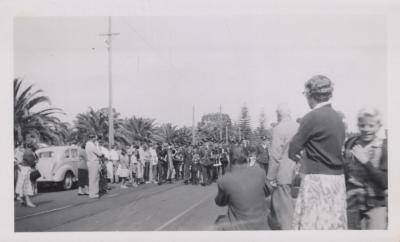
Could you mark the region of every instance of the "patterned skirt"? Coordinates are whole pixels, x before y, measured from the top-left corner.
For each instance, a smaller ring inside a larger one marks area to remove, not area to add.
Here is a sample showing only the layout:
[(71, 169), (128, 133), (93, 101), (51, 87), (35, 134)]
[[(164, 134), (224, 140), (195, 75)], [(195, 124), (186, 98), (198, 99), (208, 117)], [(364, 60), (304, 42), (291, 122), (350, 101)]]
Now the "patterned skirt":
[(344, 175), (332, 175), (310, 174), (306, 174), (302, 180), (298, 196), (296, 202), (293, 220), (293, 229), (298, 230), (334, 230), (347, 229), (346, 200), (346, 188)]

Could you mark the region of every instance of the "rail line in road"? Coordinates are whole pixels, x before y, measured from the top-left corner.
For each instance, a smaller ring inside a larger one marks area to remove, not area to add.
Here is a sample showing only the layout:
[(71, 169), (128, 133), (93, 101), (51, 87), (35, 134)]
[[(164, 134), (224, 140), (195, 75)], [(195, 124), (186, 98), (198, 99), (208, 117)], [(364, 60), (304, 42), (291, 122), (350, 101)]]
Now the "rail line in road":
[[(15, 221), (18, 221), (34, 217), (52, 213), (64, 210), (70, 208), (72, 208), (87, 204), (100, 202), (105, 200), (106, 199), (118, 197), (127, 195), (131, 194), (131, 192), (141, 191), (146, 190), (151, 188), (144, 188), (139, 190), (134, 191), (124, 190), (128, 192), (128, 193), (124, 192), (120, 192), (108, 195), (105, 195), (99, 199), (94, 201), (90, 200), (69, 205), (61, 207), (48, 210), (42, 211), (35, 213), (17, 217), (15, 217)], [(136, 198), (132, 200), (130, 200), (130, 202), (134, 202), (153, 196), (157, 194), (164, 193), (175, 188), (182, 186), (182, 184), (178, 184), (161, 191), (156, 191), (152, 193), (143, 195)]]
[(215, 194), (209, 194), (211, 195), (207, 196), (187, 209), (177, 215), (169, 220), (161, 226), (155, 229), (155, 231), (159, 231), (162, 230), (171, 224), (179, 219), (192, 210), (197, 207), (204, 202), (213, 196)]

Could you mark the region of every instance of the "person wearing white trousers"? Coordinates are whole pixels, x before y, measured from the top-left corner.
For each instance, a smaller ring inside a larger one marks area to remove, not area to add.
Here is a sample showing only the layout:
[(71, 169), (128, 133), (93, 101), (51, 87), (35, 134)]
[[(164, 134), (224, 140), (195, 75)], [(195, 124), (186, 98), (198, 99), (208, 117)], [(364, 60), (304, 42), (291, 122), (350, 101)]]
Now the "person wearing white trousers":
[(93, 135), (88, 136), (90, 139), (86, 144), (85, 150), (87, 154), (87, 158), (88, 160), (87, 165), (88, 165), (89, 187), (89, 197), (92, 198), (98, 198), (99, 196), (99, 180), (100, 176), (99, 171), (100, 167), (99, 158), (102, 154), (100, 150), (96, 144), (95, 143), (97, 138)]

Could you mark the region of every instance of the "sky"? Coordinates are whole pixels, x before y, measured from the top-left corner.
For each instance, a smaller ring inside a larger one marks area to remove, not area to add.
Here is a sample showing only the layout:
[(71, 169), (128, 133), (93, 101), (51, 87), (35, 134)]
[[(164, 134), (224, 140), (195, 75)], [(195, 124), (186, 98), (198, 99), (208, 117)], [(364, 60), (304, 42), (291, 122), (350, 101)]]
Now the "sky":
[[(375, 15), (233, 15), (229, 16), (168, 16), (112, 17), (112, 30), (120, 35), (113, 37), (112, 75), (113, 79), (113, 104), (122, 117), (136, 116), (156, 119), (157, 123), (171, 122), (178, 125), (192, 125), (192, 105), (196, 107), (196, 121), (200, 121), (201, 115), (212, 112), (218, 112), (221, 104), (223, 113), (228, 113), (233, 121), (238, 121), (241, 106), (246, 105), (249, 109), (253, 127), (257, 126), (260, 113), (265, 112), (269, 123), (276, 121), (275, 109), (282, 102), (291, 107), (294, 119), (302, 116), (310, 110), (302, 93), (305, 81), (317, 74), (324, 74), (336, 84), (332, 101), (334, 108), (344, 113), (350, 130), (356, 130), (356, 116), (359, 109), (365, 106), (377, 107), (382, 111), (385, 125), (387, 115), (386, 32), (385, 19)], [(108, 31), (108, 17), (15, 17), (14, 22), (14, 76), (43, 90), (50, 98), (54, 107), (62, 108), (66, 114), (61, 119), (70, 123), (78, 113), (86, 112), (89, 106), (96, 109), (108, 106), (108, 63), (106, 37), (99, 35)]]

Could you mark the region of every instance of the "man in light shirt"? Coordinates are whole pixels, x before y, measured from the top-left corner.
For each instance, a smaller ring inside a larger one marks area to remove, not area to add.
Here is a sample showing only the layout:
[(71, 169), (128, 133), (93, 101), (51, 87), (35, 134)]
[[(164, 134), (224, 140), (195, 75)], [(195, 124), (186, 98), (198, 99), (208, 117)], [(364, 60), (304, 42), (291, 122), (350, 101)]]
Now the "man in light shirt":
[(287, 105), (282, 104), (277, 108), (278, 124), (272, 129), (271, 159), (268, 165), (269, 166), (267, 176), (271, 190), (271, 217), (276, 220), (282, 230), (287, 230), (291, 229), (294, 210), (294, 203), (291, 195), (292, 183), (295, 166), (296, 164), (288, 157), (289, 143), (290, 141), (297, 131), (298, 125), (295, 121), (291, 119), (290, 111)]
[(155, 183), (157, 182), (157, 177), (158, 157), (156, 150), (157, 146), (154, 142), (150, 148), (151, 159), (150, 178), (150, 182)]
[(102, 155), (102, 154), (97, 144), (96, 145), (97, 137), (94, 135), (90, 135), (85, 147), (85, 149), (87, 156), (87, 160), (89, 180), (89, 197), (92, 198), (99, 198), (99, 176), (99, 172), (100, 166), (99, 159)]

